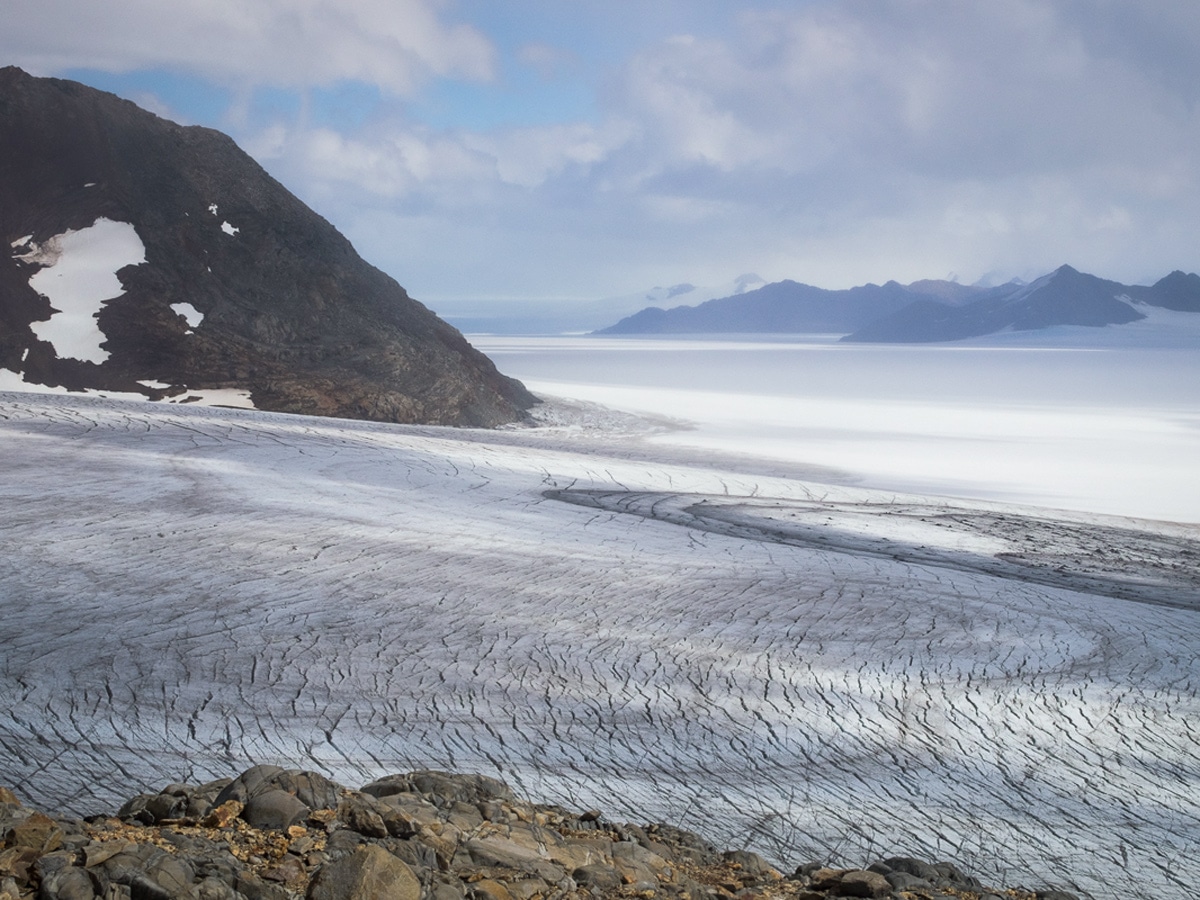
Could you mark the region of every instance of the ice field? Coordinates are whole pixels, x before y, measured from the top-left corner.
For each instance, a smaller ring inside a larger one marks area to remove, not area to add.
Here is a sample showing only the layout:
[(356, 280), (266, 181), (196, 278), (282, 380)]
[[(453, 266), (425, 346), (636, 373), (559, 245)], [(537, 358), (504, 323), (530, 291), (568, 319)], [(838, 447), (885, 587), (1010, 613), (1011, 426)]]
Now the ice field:
[(1186, 898), (1200, 885), (1200, 668), (1200, 527), (966, 500), (943, 500), (820, 482), (820, 470), (757, 464), (644, 439), (645, 423), (576, 405), (543, 409), (549, 427), (491, 432), (408, 427), (68, 396), (0, 393), (0, 693), (0, 781), (34, 804), (81, 813), (100, 811), (143, 788), (231, 775), (255, 761), (313, 768), (347, 783), (427, 765), (499, 775), (530, 798), (604, 810), (610, 817), (684, 825), (727, 847), (750, 846), (786, 868), (813, 859), (859, 864), (893, 853), (952, 860), (994, 883), (1059, 886), (1101, 897)]

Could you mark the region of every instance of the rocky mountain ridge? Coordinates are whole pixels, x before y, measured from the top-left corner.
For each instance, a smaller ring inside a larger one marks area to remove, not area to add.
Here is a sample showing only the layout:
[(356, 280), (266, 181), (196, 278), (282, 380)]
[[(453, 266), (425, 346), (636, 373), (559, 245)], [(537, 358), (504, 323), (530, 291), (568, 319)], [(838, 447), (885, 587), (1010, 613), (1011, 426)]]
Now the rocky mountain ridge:
[(181, 127), (110, 94), (69, 81), (34, 77), (12, 66), (0, 70), (0, 364), (29, 384), (185, 400), (208, 391), (242, 391), (259, 409), (396, 422), (492, 426), (519, 419), (536, 400), (515, 380), (505, 377), (457, 331), (413, 299), (391, 278), (362, 260), (346, 238), (277, 182), (223, 133), (200, 127)]
[(484, 776), (425, 771), (388, 776), (352, 791), (314, 772), (260, 764), (236, 776), (201, 785), (171, 784), (156, 793), (133, 796), (114, 814), (67, 820), (26, 808), (10, 790), (0, 787), (0, 900), (171, 900), (293, 900), (588, 900), (594, 898), (721, 900), (734, 897), (803, 900), (854, 897), (906, 900), (1078, 900), (1061, 889), (989, 888), (954, 865), (895, 856), (858, 870), (805, 862), (786, 875), (759, 855), (743, 850), (721, 851), (697, 834), (664, 824), (640, 826), (609, 821), (599, 810), (578, 812), (520, 800), (504, 782)]
[(828, 290), (786, 280), (735, 296), (711, 300), (696, 306), (648, 307), (597, 333), (604, 334), (837, 333), (850, 342), (938, 342), (982, 336), (1008, 330), (1034, 330), (1060, 325), (1098, 326), (1127, 324), (1144, 318), (1145, 306), (1200, 314), (1200, 276), (1176, 271), (1150, 286), (1133, 286), (1098, 278), (1066, 265), (1028, 284), (1014, 282), (991, 288), (967, 286), (953, 282), (925, 280), (903, 285), (891, 280), (882, 286), (870, 284), (845, 290)]

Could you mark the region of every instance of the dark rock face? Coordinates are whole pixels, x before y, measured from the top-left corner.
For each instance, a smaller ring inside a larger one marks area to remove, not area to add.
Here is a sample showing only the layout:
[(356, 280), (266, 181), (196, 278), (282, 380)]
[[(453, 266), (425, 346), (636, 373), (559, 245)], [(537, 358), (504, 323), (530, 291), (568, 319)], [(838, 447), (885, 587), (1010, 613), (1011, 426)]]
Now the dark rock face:
[[(69, 81), (34, 78), (10, 66), (0, 70), (0, 294), (0, 367), (22, 373), (27, 382), (78, 389), (136, 392), (155, 400), (205, 389), (245, 389), (259, 409), (396, 422), (491, 426), (519, 419), (536, 400), (518, 382), (505, 377), (457, 331), (410, 297), (394, 280), (363, 261), (342, 235), (274, 180), (225, 135), (206, 128), (177, 126), (114, 96)], [(116, 273), (125, 292), (104, 302), (96, 318), (108, 357), (98, 362), (74, 358), (37, 336), (31, 326), (49, 320), (56, 309), (28, 282), (46, 262), (28, 251), (66, 232), (91, 228), (100, 218), (131, 225), (145, 249), (145, 263), (124, 266)], [(186, 304), (204, 318), (194, 328), (173, 305)]]

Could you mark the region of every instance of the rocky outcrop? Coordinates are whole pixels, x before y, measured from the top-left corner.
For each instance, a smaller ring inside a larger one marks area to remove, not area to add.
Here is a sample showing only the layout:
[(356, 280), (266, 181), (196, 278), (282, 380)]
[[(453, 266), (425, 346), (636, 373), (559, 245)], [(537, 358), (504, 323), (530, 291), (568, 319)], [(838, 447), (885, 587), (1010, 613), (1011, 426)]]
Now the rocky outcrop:
[[(395, 422), (490, 426), (517, 420), (536, 400), (517, 382), (503, 376), (454, 329), (410, 297), (394, 280), (362, 260), (347, 240), (270, 176), (226, 136), (210, 129), (175, 125), (115, 96), (70, 81), (36, 78), (12, 67), (0, 69), (0, 368), (20, 373), (26, 382), (77, 390), (94, 389), (181, 400), (205, 391), (240, 390), (260, 409)], [(91, 273), (74, 287), (66, 266), (98, 266), (108, 259), (111, 288), (83, 297), (98, 281)]]
[(522, 801), (503, 783), (485, 776), (422, 772), (390, 776), (351, 791), (315, 773), (258, 765), (236, 777), (198, 786), (177, 784), (131, 798), (116, 815), (64, 820), (25, 808), (12, 793), (0, 787), (0, 900), (96, 900), (192, 898), (199, 900), (468, 900), (582, 900), (614, 897), (691, 900), (762, 897), (813, 900), (840, 897), (895, 898), (902, 900), (1074, 900), (1063, 891), (987, 888), (952, 864), (894, 857), (861, 869), (837, 869), (810, 862), (785, 875), (757, 854), (742, 850), (721, 852), (698, 835), (666, 825), (640, 826), (611, 822), (596, 810), (580, 813)]

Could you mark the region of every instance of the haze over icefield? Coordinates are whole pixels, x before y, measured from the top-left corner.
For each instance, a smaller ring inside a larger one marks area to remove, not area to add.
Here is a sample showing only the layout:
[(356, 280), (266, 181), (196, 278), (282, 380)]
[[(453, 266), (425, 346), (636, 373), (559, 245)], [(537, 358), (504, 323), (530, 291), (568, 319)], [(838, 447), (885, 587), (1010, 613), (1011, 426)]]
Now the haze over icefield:
[(1200, 524), (1200, 482), (1194, 463), (1200, 456), (1200, 315), (1144, 308), (1145, 320), (1109, 328), (1064, 326), (941, 344), (846, 344), (833, 335), (633, 336), (470, 336), (503, 370), (539, 394), (575, 398), (660, 419), (662, 427), (650, 440), (662, 448), (679, 447), (736, 458), (731, 467), (771, 473), (781, 461), (823, 469), (811, 476), (823, 481), (943, 496), (1010, 501), (1038, 506)]
[(1200, 878), (1192, 837), (1197, 831), (1197, 682), (1200, 537), (1197, 528), (913, 497), (814, 483), (795, 465), (787, 477), (758, 477), (638, 441), (644, 422), (561, 403), (542, 411), (551, 427), (488, 432), (398, 426), (54, 395), (0, 394), (3, 615), (0, 619), (3, 780), (35, 804), (92, 812), (142, 787), (228, 775), (249, 761), (308, 766), (347, 781), (428, 765), (499, 775), (525, 793), (629, 819), (683, 824), (729, 846), (751, 846), (784, 866), (814, 857), (860, 864), (876, 853), (954, 858), (993, 882), (1070, 884), (1097, 897), (1186, 898)]

